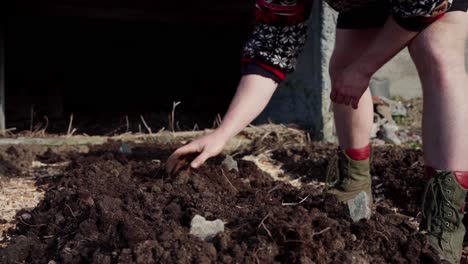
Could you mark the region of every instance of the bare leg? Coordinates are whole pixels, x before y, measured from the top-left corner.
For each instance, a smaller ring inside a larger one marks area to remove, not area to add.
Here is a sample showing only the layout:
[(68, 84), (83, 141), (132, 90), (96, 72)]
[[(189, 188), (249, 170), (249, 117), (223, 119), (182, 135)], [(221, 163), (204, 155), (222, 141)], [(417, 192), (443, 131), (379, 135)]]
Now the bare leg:
[[(342, 149), (361, 148), (368, 145), (373, 121), (373, 103), (369, 89), (366, 90), (360, 101), (358, 109), (354, 110), (349, 106), (337, 104), (333, 105), (335, 124), (340, 146)], [(363, 53), (379, 30), (375, 29), (351, 30), (337, 29), (335, 48), (330, 63), (330, 75), (333, 80), (334, 73), (346, 67), (350, 64)]]
[(423, 132), (424, 152), (426, 165), (440, 170), (451, 170), (468, 171), (468, 76), (465, 69), (465, 42), (468, 36), (468, 14), (464, 12), (450, 12), (434, 23), (420, 34), (409, 46), (410, 52), (418, 70), (423, 88), (424, 103), (423, 120)]

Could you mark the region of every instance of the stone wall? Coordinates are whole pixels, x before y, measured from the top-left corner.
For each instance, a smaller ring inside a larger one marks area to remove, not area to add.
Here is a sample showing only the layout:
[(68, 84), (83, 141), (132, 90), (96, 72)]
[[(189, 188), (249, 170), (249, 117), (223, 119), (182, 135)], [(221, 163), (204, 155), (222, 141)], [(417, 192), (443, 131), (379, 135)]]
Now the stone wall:
[(313, 138), (319, 140), (333, 140), (333, 125), (329, 99), (330, 83), (328, 72), (328, 64), (334, 44), (335, 27), (336, 19), (336, 12), (330, 9), (325, 3), (314, 5), (309, 23), (308, 38), (307, 43), (299, 59), (297, 69), (293, 74), (289, 75), (285, 82), (280, 85), (268, 107), (262, 114), (256, 122), (261, 123), (270, 120), (276, 123), (294, 123), (310, 129)]

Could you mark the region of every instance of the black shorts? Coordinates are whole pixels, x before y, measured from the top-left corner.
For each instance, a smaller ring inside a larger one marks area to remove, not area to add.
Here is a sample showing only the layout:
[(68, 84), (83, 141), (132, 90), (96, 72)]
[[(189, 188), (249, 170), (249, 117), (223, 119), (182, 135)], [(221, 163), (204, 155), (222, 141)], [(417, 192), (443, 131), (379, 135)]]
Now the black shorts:
[[(377, 2), (379, 3), (374, 2), (368, 6), (355, 9), (342, 13), (338, 14), (337, 28), (344, 29), (356, 29), (375, 28), (383, 26), (390, 14), (390, 4), (388, 0), (381, 0)], [(452, 5), (448, 12), (456, 11), (460, 11), (467, 12), (468, 8), (468, 0), (454, 0)]]

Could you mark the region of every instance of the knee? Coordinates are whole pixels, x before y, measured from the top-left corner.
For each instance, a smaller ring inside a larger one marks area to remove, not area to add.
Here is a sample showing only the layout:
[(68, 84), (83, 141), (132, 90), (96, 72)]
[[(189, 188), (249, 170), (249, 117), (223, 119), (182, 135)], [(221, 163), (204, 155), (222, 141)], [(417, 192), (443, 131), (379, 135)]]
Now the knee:
[(457, 53), (449, 44), (439, 39), (431, 38), (417, 38), (409, 45), (408, 49), (413, 60), (418, 70), (421, 75), (435, 75), (443, 79), (452, 73), (457, 72), (458, 69), (464, 68), (464, 60), (460, 60), (464, 54), (455, 54)]

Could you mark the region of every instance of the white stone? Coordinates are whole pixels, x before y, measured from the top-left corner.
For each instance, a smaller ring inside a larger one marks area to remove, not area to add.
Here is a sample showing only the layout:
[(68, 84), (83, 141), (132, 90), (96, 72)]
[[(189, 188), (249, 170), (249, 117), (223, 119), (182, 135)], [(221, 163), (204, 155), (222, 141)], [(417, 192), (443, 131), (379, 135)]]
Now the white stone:
[(126, 143), (122, 143), (119, 148), (119, 152), (123, 154), (132, 154), (132, 151), (130, 145)]
[(357, 222), (363, 219), (370, 219), (371, 215), (370, 200), (366, 192), (362, 191), (364, 192), (359, 193), (356, 197), (352, 199), (347, 202), (350, 215), (350, 216), (354, 222)]
[(223, 221), (218, 219), (213, 221), (208, 221), (203, 217), (199, 215), (195, 215), (191, 222), (191, 225), (190, 234), (195, 236), (201, 239), (201, 240), (210, 241), (219, 233), (225, 232), (224, 231), (224, 223)]
[(229, 171), (230, 171), (234, 170), (238, 172), (239, 171), (238, 167), (238, 163), (237, 162), (232, 156), (229, 155), (228, 154), (222, 163), (228, 170)]
[(388, 122), (382, 126), (383, 128), (383, 139), (386, 143), (390, 144), (399, 145), (403, 144), (399, 138), (396, 133), (398, 130), (399, 129), (397, 125), (393, 122)]

